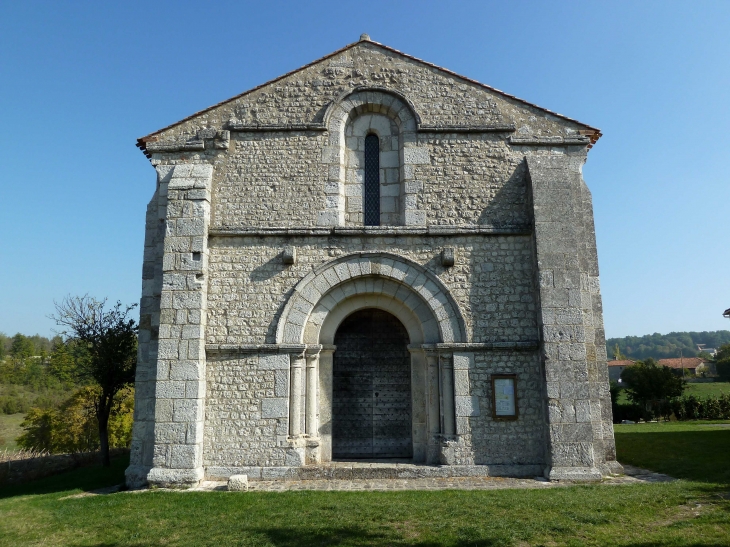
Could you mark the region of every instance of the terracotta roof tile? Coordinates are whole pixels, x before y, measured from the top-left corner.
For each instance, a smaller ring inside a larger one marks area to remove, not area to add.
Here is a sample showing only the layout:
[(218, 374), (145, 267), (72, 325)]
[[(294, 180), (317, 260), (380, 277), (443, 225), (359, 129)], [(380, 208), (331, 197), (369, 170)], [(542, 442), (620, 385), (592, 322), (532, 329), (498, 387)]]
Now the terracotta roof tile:
[(632, 365), (636, 362), (632, 360), (609, 360), (607, 363), (609, 367), (626, 366), (630, 366)]
[(695, 369), (701, 364), (705, 362), (703, 359), (694, 357), (689, 357), (687, 358), (681, 358), (662, 359), (658, 360), (659, 365), (660, 365), (676, 369), (686, 368), (684, 369)]

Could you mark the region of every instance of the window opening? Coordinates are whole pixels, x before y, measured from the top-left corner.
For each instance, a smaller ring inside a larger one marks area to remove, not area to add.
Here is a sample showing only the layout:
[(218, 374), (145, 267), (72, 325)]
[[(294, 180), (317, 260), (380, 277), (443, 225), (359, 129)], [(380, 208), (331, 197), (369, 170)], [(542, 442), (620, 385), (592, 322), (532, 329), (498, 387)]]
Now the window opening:
[(369, 226), (380, 226), (380, 190), (379, 147), (379, 139), (375, 134), (371, 134), (365, 137), (364, 186), (364, 225)]

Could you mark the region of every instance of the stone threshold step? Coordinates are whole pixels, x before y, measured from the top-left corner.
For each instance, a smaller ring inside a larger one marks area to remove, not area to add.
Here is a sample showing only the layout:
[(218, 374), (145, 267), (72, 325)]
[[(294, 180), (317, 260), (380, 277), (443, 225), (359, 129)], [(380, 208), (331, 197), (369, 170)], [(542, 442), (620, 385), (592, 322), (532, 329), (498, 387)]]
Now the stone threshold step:
[(354, 462), (333, 462), (316, 465), (297, 467), (207, 467), (204, 480), (211, 481), (227, 480), (234, 475), (247, 475), (249, 481), (262, 480), (266, 481), (277, 480), (322, 480), (395, 479), (424, 478), (492, 477), (528, 477), (543, 476), (544, 466), (539, 464), (513, 465), (469, 465), (439, 466), (402, 463)]

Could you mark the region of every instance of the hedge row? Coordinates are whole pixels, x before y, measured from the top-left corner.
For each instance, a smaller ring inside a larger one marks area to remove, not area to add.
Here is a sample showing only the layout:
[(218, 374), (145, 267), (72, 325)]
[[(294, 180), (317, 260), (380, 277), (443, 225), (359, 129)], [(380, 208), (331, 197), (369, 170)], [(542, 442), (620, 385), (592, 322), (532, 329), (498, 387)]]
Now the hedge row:
[(706, 419), (711, 420), (730, 419), (730, 394), (723, 394), (719, 396), (709, 396), (700, 399), (692, 395), (680, 397), (671, 401), (670, 404), (671, 410), (678, 420), (685, 420)]
[(680, 397), (667, 401), (659, 401), (649, 410), (635, 404), (613, 404), (613, 417), (615, 423), (620, 423), (624, 420), (638, 421), (640, 419), (649, 420), (661, 417), (667, 420), (672, 416), (679, 420), (721, 420), (730, 419), (730, 394), (723, 394), (719, 396), (709, 396), (701, 398), (691, 395)]

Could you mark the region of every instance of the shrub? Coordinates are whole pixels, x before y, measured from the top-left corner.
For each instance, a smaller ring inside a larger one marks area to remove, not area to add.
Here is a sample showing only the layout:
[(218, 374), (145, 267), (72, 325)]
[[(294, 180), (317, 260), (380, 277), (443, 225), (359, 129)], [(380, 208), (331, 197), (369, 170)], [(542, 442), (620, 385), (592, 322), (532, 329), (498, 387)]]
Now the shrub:
[[(32, 408), (22, 424), (25, 431), (17, 440), (19, 446), (29, 450), (42, 450), (52, 453), (62, 453), (97, 450), (99, 446), (98, 424), (94, 407), (99, 396), (99, 387), (87, 386), (78, 390), (58, 408)], [(122, 390), (112, 410), (109, 422), (109, 439), (111, 447), (130, 447), (133, 417), (133, 388), (129, 387)]]
[(723, 394), (719, 396), (711, 396), (701, 399), (693, 395), (678, 398), (673, 400), (670, 404), (672, 412), (678, 420), (694, 420), (707, 419), (711, 420), (730, 419), (730, 394)]

